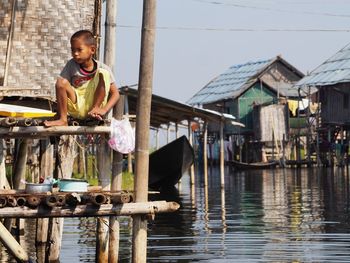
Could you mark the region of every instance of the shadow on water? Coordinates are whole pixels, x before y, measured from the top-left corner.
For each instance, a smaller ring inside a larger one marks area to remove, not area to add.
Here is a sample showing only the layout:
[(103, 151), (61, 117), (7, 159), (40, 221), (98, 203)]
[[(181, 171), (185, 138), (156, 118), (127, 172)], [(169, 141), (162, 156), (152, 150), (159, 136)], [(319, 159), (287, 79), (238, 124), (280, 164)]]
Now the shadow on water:
[[(175, 201), (182, 205), (176, 213), (157, 214), (154, 221), (148, 223), (148, 255), (147, 262), (350, 262), (350, 237), (349, 170), (340, 168), (284, 169), (237, 172), (229, 169), (225, 170), (225, 188), (221, 190), (219, 169), (214, 167), (209, 170), (208, 186), (204, 187), (203, 175), (199, 172), (196, 177), (196, 185), (191, 187), (188, 174), (184, 176), (180, 187), (172, 189), (164, 189), (156, 199), (160, 200)], [(61, 262), (95, 262), (95, 219), (66, 219), (62, 247)], [(121, 238), (119, 262), (131, 262), (131, 219), (127, 217), (120, 217)], [(0, 262), (10, 262), (5, 251), (0, 247)], [(27, 242), (33, 241), (28, 238)]]

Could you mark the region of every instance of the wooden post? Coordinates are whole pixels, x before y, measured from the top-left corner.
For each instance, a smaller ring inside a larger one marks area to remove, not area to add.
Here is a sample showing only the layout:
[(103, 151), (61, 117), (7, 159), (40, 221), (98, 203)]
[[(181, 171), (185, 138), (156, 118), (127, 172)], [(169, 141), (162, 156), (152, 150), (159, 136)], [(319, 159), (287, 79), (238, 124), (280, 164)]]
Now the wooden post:
[[(43, 178), (53, 177), (53, 158), (54, 148), (48, 139), (40, 141), (41, 150), (40, 163), (40, 173)], [(45, 252), (46, 242), (47, 244), (48, 233), (49, 219), (45, 218), (37, 219), (36, 226), (37, 224), (36, 231), (36, 245), (35, 245), (37, 252), (37, 257), (39, 262), (44, 262), (46, 257)]]
[(344, 146), (344, 128), (345, 127), (341, 126), (341, 132), (340, 130), (341, 135), (341, 139), (340, 154), (340, 166), (342, 166), (343, 168), (344, 164), (344, 150), (343, 152)]
[(179, 137), (178, 123), (176, 121), (175, 126), (175, 138), (178, 139)]
[(16, 189), (24, 188), (24, 184), (22, 183), (25, 178), (26, 166), (28, 151), (28, 141), (27, 139), (23, 139), (19, 144), (18, 150), (14, 166), (13, 184), (13, 188)]
[[(108, 258), (108, 262), (118, 262), (119, 238), (119, 223), (115, 217), (110, 217), (109, 246), (107, 241), (108, 235), (108, 226), (101, 224), (101, 220), (105, 220), (108, 225), (108, 218), (98, 220), (97, 226), (100, 227), (98, 231), (101, 235), (97, 244), (97, 262), (106, 262)], [(117, 12), (117, 0), (106, 0), (105, 40), (104, 53), (104, 63), (114, 70), (116, 54), (116, 34)], [(102, 188), (114, 190), (120, 190), (122, 181), (122, 164), (123, 158), (122, 154), (114, 151), (113, 154), (112, 179), (112, 184), (110, 187), (110, 182), (102, 183)], [(120, 99), (117, 105), (116, 105), (114, 117), (121, 119), (124, 112), (124, 99)], [(109, 168), (108, 166), (100, 166), (101, 169), (105, 169), (105, 171), (99, 170), (104, 180), (108, 180), (108, 175), (106, 174)], [(107, 150), (107, 155), (110, 159), (110, 150)], [(105, 142), (104, 148), (108, 147), (107, 143)]]
[[(191, 127), (191, 120), (188, 120), (188, 135), (189, 141), (191, 146), (193, 147), (193, 135)], [(195, 177), (194, 170), (194, 165), (191, 165), (190, 170), (190, 184), (193, 185), (195, 184), (195, 179), (194, 175)]]
[[(103, 190), (110, 190), (110, 186), (111, 182), (110, 178), (111, 154), (110, 149), (108, 145), (106, 135), (100, 135), (100, 144), (97, 150), (97, 157), (98, 161), (97, 164), (99, 175), (99, 183), (102, 187)], [(108, 229), (109, 221), (109, 217), (101, 217), (97, 219), (97, 224), (96, 229), (97, 233), (96, 238), (96, 261), (99, 263), (108, 262), (108, 257), (109, 251), (108, 253), (109, 243), (109, 227)]]
[[(135, 191), (135, 202), (143, 202), (148, 200), (148, 179), (149, 157), (149, 133), (151, 105), (152, 89), (153, 75), (154, 53), (155, 32), (156, 20), (156, 0), (144, 0), (143, 5), (143, 20), (142, 25), (141, 48), (138, 97), (137, 107), (136, 132), (136, 145), (135, 156), (136, 160), (135, 167), (135, 183), (134, 187)], [(133, 217), (133, 245), (132, 262), (135, 263), (147, 262), (147, 220), (144, 216), (138, 215)]]
[[(111, 216), (109, 219), (109, 250), (108, 263), (118, 263), (119, 247), (119, 241), (120, 225), (117, 217)], [(111, 191), (118, 191), (122, 190), (123, 156), (120, 152), (113, 151), (112, 175)], [(123, 119), (124, 109), (124, 99), (125, 99), (123, 95), (121, 95), (119, 100), (117, 104), (114, 109), (114, 117), (118, 120)]]
[[(73, 165), (76, 154), (75, 136), (68, 135), (60, 136), (60, 142), (58, 142), (59, 147), (58, 148), (57, 158), (56, 162), (58, 162), (58, 178), (63, 178), (70, 179), (73, 171)], [(47, 254), (46, 256), (48, 261), (58, 261), (61, 247), (64, 219), (62, 218), (55, 218), (49, 220), (49, 226), (47, 248), (46, 247)]]
[(156, 149), (158, 150), (160, 148), (159, 143), (159, 128), (157, 128), (156, 133)]
[(167, 145), (170, 141), (170, 124), (168, 124), (167, 127)]
[(225, 187), (224, 168), (224, 132), (224, 118), (222, 118), (220, 122), (220, 178), (221, 188), (223, 188)]
[(1, 190), (6, 189), (10, 189), (10, 185), (7, 179), (6, 175), (5, 158), (4, 144), (4, 140), (2, 139), (0, 139), (0, 188)]
[(1, 222), (0, 223), (0, 240), (10, 253), (12, 255), (16, 258), (18, 262), (29, 262), (29, 257), (28, 255), (16, 240)]
[(207, 121), (205, 121), (203, 126), (204, 130), (203, 137), (203, 157), (204, 175), (204, 186), (207, 186), (208, 184), (208, 166), (207, 149), (207, 138), (208, 134), (207, 129)]

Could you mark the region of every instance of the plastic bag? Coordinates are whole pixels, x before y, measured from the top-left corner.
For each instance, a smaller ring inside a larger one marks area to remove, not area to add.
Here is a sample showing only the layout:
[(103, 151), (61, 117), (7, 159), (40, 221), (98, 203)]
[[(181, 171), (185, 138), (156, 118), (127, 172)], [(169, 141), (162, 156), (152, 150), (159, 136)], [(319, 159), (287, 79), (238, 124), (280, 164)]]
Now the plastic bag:
[(114, 150), (119, 152), (125, 154), (129, 153), (133, 151), (135, 147), (135, 132), (127, 118), (123, 118), (122, 120), (117, 120), (114, 118), (112, 118), (111, 123), (111, 134), (110, 138), (108, 142), (109, 146)]

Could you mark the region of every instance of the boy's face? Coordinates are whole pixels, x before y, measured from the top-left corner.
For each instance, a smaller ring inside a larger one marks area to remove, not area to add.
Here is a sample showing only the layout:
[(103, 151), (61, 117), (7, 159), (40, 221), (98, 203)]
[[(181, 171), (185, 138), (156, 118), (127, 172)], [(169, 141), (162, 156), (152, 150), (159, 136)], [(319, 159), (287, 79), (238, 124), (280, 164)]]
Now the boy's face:
[(87, 45), (82, 38), (76, 38), (71, 41), (71, 50), (73, 59), (79, 64), (84, 64), (92, 59), (93, 54), (94, 54), (96, 49), (94, 45)]

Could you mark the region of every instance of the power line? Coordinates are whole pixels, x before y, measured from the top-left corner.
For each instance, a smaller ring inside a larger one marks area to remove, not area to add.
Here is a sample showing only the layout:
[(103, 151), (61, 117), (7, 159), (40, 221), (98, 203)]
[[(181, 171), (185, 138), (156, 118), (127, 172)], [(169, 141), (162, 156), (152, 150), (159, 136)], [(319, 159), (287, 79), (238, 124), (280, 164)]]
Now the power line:
[(282, 9), (278, 9), (266, 7), (262, 7), (246, 5), (233, 3), (226, 3), (217, 1), (207, 0), (191, 0), (193, 1), (201, 3), (216, 5), (220, 5), (237, 7), (240, 8), (251, 9), (269, 11), (285, 13), (301, 14), (314, 15), (333, 17), (350, 18), (350, 15), (336, 14), (324, 12), (318, 13), (320, 12), (300, 11), (286, 10)]
[[(190, 31), (203, 31), (232, 32), (312, 32), (335, 33), (348, 33), (350, 32), (350, 28), (346, 29), (319, 29), (315, 28), (305, 29), (287, 29), (279, 28), (281, 29), (275, 28), (258, 29), (254, 28), (220, 28), (198, 27), (193, 27), (163, 26), (159, 26), (155, 29), (162, 30), (167, 30)], [(117, 25), (117, 27), (122, 28), (127, 28), (138, 29), (142, 28), (140, 26), (128, 25)]]

